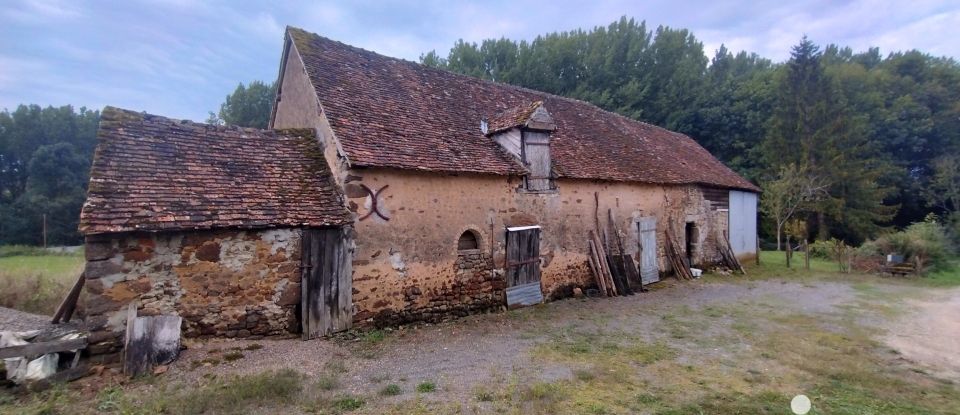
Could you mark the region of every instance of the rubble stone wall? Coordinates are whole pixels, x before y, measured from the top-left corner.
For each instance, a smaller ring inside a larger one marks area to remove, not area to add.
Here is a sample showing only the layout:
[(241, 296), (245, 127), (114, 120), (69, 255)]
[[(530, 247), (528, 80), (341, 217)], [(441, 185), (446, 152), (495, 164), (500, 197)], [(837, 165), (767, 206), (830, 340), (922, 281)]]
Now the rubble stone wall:
[(300, 245), (301, 231), (297, 229), (271, 229), (254, 231), (227, 230), (101, 235), (88, 236), (86, 243), (86, 294), (85, 309), (92, 334), (90, 341), (92, 354), (117, 352), (120, 347), (125, 326), (127, 304), (136, 301), (139, 315), (169, 314), (182, 316), (185, 337), (212, 336), (235, 337), (253, 337), (293, 333), (299, 328), (296, 313), (300, 298)]

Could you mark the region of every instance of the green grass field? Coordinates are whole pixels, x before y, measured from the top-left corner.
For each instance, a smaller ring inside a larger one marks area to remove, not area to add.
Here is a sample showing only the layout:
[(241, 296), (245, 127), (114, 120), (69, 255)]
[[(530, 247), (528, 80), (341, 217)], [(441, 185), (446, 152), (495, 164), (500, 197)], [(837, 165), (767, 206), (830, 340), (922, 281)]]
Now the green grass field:
[(24, 277), (38, 274), (53, 277), (75, 278), (82, 269), (84, 261), (82, 255), (47, 255), (43, 256), (22, 256), (0, 257), (0, 273), (14, 277)]
[(0, 257), (0, 306), (41, 314), (52, 314), (55, 308), (64, 297), (71, 286), (83, 269), (84, 259), (80, 253), (76, 255), (21, 255)]
[[(836, 261), (827, 260), (818, 258), (810, 258), (810, 270), (804, 269), (803, 253), (795, 253), (791, 262), (791, 268), (786, 268), (786, 256), (784, 251), (762, 251), (761, 256), (761, 263), (758, 267), (753, 260), (743, 263), (747, 269), (749, 278), (792, 277), (802, 278), (807, 277), (812, 278), (835, 277), (839, 275), (851, 276), (863, 274), (854, 271), (850, 274), (842, 274)], [(918, 284), (939, 287), (945, 287), (960, 286), (960, 259), (953, 259), (950, 264), (942, 269), (929, 272), (923, 275), (916, 275), (908, 277), (898, 277), (900, 280)]]

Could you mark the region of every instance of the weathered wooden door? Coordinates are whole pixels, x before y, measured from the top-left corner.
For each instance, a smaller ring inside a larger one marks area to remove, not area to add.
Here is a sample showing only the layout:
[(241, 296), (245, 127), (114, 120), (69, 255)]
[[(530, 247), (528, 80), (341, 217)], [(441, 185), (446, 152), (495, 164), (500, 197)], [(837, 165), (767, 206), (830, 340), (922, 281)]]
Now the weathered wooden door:
[(331, 229), (303, 229), (301, 261), (302, 265), (301, 294), (301, 318), (303, 339), (306, 340), (351, 328), (352, 319), (352, 268), (348, 242), (345, 229), (339, 228)]
[(524, 131), (522, 134), (523, 146), (523, 159), (528, 168), (529, 173), (526, 177), (527, 185), (527, 190), (541, 191), (552, 189), (551, 176), (551, 163), (549, 133), (534, 131)]
[(640, 271), (642, 283), (645, 285), (659, 281), (659, 270), (657, 258), (656, 221), (656, 217), (644, 217), (637, 222), (641, 252), (640, 257)]
[(506, 280), (507, 284), (506, 293), (508, 307), (514, 307), (531, 305), (541, 303), (543, 299), (540, 282), (540, 256), (539, 252), (540, 236), (540, 226), (535, 226), (507, 228), (506, 241), (507, 252), (506, 259)]

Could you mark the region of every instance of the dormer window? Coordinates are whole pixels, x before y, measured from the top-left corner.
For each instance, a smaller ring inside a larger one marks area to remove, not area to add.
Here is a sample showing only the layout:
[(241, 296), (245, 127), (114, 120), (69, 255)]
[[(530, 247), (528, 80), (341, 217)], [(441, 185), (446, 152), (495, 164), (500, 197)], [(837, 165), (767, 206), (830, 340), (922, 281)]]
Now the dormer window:
[(531, 192), (550, 191), (555, 189), (550, 148), (550, 135), (556, 128), (556, 124), (540, 100), (530, 104), (510, 109), (499, 114), (485, 123), (486, 129), (484, 133), (492, 138), (508, 152), (518, 158), (527, 169), (527, 173), (524, 177), (523, 189)]

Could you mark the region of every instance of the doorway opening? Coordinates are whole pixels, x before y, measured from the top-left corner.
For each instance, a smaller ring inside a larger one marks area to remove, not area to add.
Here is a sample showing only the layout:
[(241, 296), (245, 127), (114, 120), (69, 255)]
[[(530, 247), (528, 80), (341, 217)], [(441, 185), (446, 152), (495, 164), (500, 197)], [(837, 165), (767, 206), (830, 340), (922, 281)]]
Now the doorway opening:
[(698, 245), (697, 242), (699, 237), (698, 230), (695, 222), (687, 222), (685, 227), (686, 247), (686, 262), (688, 267), (692, 267), (694, 264), (694, 260), (696, 257)]

